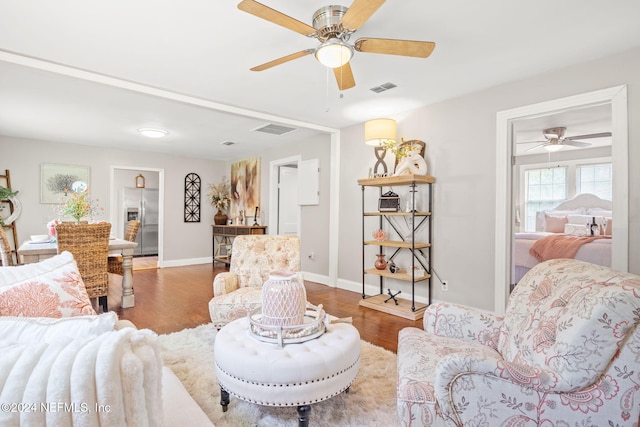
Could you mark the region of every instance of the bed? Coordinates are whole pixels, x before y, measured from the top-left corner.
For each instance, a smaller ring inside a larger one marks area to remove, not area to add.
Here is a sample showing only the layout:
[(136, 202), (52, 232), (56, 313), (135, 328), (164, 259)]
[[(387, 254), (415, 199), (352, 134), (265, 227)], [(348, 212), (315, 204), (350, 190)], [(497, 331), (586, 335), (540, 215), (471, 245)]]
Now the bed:
[[(539, 257), (540, 253), (536, 249), (553, 239), (580, 240), (574, 247), (579, 247), (577, 251), (564, 253), (556, 251), (551, 258), (573, 258), (600, 265), (611, 267), (611, 246), (612, 202), (591, 194), (581, 194), (559, 204), (551, 210), (538, 212), (536, 218), (536, 232), (515, 232), (512, 257), (514, 261), (513, 276), (515, 285), (523, 275), (542, 260), (550, 258), (537, 258), (531, 252), (531, 248)], [(597, 232), (602, 235), (592, 238), (586, 223), (591, 223), (594, 217), (599, 226)]]

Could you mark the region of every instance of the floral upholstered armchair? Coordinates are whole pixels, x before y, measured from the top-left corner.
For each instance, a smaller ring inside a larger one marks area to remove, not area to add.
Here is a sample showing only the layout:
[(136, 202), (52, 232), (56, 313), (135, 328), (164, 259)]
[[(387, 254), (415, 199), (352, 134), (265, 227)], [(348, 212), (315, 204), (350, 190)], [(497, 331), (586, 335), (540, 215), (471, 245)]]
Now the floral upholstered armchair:
[(560, 259), (539, 264), (523, 277), (511, 295), (504, 319), (451, 304), (437, 303), (428, 307), (424, 317), (424, 329), (406, 328), (400, 331), (398, 347), (398, 414), (401, 425), (480, 426), (638, 426), (640, 411), (640, 276), (617, 272), (608, 268), (574, 260)]
[(246, 316), (250, 311), (261, 307), (261, 296), (262, 286), (271, 272), (285, 270), (295, 272), (300, 272), (300, 244), (298, 236), (282, 235), (246, 235), (236, 237), (233, 241), (231, 262), (229, 272), (220, 273), (215, 276), (213, 284), (214, 297), (209, 301), (209, 309), (212, 322), (216, 328), (220, 328), (233, 320)]

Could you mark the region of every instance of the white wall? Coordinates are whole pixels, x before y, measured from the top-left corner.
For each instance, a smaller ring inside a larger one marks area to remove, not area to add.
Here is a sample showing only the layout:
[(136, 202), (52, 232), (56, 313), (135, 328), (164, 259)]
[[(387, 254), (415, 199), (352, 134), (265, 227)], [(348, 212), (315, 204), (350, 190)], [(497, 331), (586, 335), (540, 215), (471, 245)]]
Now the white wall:
[[(103, 214), (97, 219), (109, 220), (110, 204), (109, 192), (110, 168), (114, 166), (127, 166), (165, 169), (164, 230), (164, 261), (170, 265), (176, 262), (185, 263), (200, 262), (212, 256), (211, 239), (202, 236), (211, 236), (212, 217), (215, 213), (206, 196), (207, 184), (220, 181), (226, 170), (224, 162), (177, 157), (161, 154), (116, 150), (108, 150), (87, 146), (40, 141), (0, 136), (0, 169), (10, 169), (13, 189), (19, 191), (19, 198), (23, 207), (21, 216), (16, 221), (19, 240), (28, 240), (30, 235), (46, 233), (46, 222), (58, 216), (52, 204), (40, 204), (40, 163), (55, 163), (77, 165), (85, 165), (90, 167), (90, 194), (99, 200), (99, 205), (104, 208)], [(184, 179), (187, 173), (196, 172), (202, 178), (203, 196), (201, 206), (201, 223), (184, 223)]]
[[(320, 165), (320, 198), (319, 205), (301, 206), (301, 267), (302, 271), (313, 274), (313, 280), (322, 283), (328, 283), (329, 259), (329, 210), (331, 199), (329, 192), (330, 177), (329, 172), (331, 143), (329, 135), (321, 134), (304, 141), (297, 142), (252, 155), (261, 158), (261, 200), (263, 213), (269, 212), (269, 164), (273, 161), (299, 155), (302, 160), (319, 159)], [(306, 256), (310, 251), (315, 253), (315, 260), (311, 260)], [(243, 159), (236, 159), (228, 164), (227, 168), (230, 170), (230, 164)], [(268, 230), (270, 235), (275, 232)]]
[[(419, 139), (426, 142), (430, 173), (436, 177), (434, 204), (433, 264), (438, 274), (450, 283), (447, 293), (441, 291), (437, 280), (433, 293), (435, 299), (449, 301), (493, 311), (494, 278), (495, 188), (496, 113), (507, 109), (624, 84), (628, 85), (629, 113), (629, 159), (630, 163), (629, 190), (630, 194), (629, 213), (629, 270), (640, 274), (640, 169), (632, 166), (640, 163), (640, 48), (628, 52), (520, 81), (503, 85), (394, 116), (398, 121), (398, 136), (407, 139)], [(360, 189), (357, 184), (357, 178), (366, 177), (369, 162), (373, 157), (372, 149), (363, 143), (363, 124), (343, 129), (341, 158), (362, 160), (344, 161), (341, 169), (340, 220), (341, 224), (339, 276), (343, 284), (361, 283), (361, 242)], [(411, 288), (399, 286), (405, 295)], [(427, 293), (418, 288), (418, 295)]]

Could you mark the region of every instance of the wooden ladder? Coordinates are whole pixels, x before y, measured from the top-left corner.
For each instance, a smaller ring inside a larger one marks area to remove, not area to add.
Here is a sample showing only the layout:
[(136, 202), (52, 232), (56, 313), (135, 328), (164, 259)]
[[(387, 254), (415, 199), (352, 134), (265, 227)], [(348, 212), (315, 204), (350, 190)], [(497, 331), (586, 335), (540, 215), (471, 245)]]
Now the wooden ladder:
[[(10, 243), (12, 246), (11, 254), (14, 259), (14, 265), (18, 265), (19, 261), (17, 252), (18, 242), (19, 242), (17, 232), (16, 221), (13, 221), (12, 224), (2, 226), (6, 229), (11, 229), (12, 233), (8, 235), (13, 236)], [(6, 169), (4, 175), (0, 175), (0, 185), (4, 186), (10, 190), (11, 190), (11, 186), (10, 171)], [(10, 200), (0, 200), (0, 203), (4, 204), (8, 204), (9, 208), (10, 216), (14, 211), (14, 203)], [(3, 185), (2, 180), (6, 181), (6, 185)], [(0, 263), (1, 266), (1, 260)]]

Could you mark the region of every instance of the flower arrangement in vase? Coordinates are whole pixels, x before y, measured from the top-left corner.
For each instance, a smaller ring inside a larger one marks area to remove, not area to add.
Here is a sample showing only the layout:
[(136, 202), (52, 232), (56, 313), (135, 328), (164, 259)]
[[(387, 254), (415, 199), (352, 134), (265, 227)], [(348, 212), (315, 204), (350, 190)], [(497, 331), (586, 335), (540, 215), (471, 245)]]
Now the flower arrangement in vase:
[(102, 210), (104, 209), (98, 206), (99, 199), (91, 199), (88, 188), (79, 186), (64, 196), (62, 205), (59, 210), (59, 214), (62, 216), (69, 216), (75, 219), (76, 223), (80, 223), (81, 219), (88, 217), (92, 217)]
[(230, 200), (230, 183), (224, 178), (223, 181), (218, 183), (209, 185), (209, 196), (211, 204), (218, 210), (214, 217), (214, 223), (217, 225), (225, 225), (227, 220), (227, 215), (223, 211), (229, 207)]

